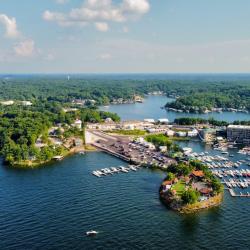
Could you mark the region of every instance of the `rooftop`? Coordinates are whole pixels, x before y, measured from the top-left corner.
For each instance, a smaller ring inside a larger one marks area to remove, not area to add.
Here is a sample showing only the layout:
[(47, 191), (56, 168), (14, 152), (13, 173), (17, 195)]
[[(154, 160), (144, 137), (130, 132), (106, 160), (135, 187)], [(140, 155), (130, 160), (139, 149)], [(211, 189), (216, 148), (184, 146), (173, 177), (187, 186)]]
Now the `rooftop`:
[(203, 171), (199, 170), (200, 171), (193, 171), (192, 174), (197, 177), (204, 177), (204, 175)]
[(228, 128), (235, 129), (250, 129), (250, 126), (244, 125), (229, 125)]

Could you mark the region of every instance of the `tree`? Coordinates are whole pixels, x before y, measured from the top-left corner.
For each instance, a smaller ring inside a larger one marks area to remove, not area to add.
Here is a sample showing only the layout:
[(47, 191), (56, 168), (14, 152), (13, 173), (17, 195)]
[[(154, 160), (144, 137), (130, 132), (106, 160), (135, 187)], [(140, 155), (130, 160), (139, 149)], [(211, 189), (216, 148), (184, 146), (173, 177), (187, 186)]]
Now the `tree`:
[(192, 188), (188, 188), (190, 189), (184, 191), (181, 196), (181, 198), (185, 204), (193, 204), (198, 201), (199, 195), (199, 193), (193, 189)]
[(168, 172), (166, 179), (167, 180), (174, 180), (176, 176), (174, 176), (176, 175), (170, 172)]

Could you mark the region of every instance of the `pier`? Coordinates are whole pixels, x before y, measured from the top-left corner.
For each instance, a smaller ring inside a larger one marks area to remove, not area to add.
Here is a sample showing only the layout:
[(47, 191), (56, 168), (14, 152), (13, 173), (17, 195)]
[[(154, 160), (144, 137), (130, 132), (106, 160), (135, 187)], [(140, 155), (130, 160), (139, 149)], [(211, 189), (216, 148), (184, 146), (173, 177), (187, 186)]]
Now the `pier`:
[(250, 197), (250, 193), (248, 191), (247, 194), (239, 193), (241, 194), (236, 194), (234, 190), (232, 189), (228, 189), (230, 194), (231, 194), (232, 197)]

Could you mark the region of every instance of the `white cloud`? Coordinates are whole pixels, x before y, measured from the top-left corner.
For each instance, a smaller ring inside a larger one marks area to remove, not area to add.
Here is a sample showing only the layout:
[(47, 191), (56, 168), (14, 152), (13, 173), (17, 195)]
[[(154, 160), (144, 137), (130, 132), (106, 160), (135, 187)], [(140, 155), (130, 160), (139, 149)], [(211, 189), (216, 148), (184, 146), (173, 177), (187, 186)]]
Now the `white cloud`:
[(17, 25), (16, 20), (13, 16), (13, 18), (11, 18), (4, 14), (0, 14), (0, 23), (2, 23), (4, 25), (5, 29), (5, 36), (8, 38), (17, 38), (20, 34), (17, 29)]
[(144, 14), (148, 12), (150, 8), (150, 5), (148, 1), (146, 0), (124, 0), (123, 3), (123, 7), (124, 11), (131, 13), (133, 13)]
[(96, 22), (95, 25), (96, 29), (102, 32), (107, 32), (109, 28), (108, 24), (104, 22)]
[[(43, 19), (47, 21), (55, 22), (61, 26), (84, 26), (90, 23), (94, 23), (96, 27), (96, 23), (106, 23), (106, 32), (108, 27), (107, 22), (124, 22), (130, 19), (135, 17), (139, 17), (145, 14), (149, 11), (150, 7), (148, 0), (123, 0), (118, 4), (114, 4), (112, 0), (85, 0), (82, 5), (78, 8), (72, 8), (68, 13), (56, 12), (51, 11), (47, 9), (43, 14)], [(96, 28), (101, 31), (105, 31), (101, 28), (101, 29)]]
[(25, 40), (19, 43), (15, 46), (14, 47), (14, 51), (17, 56), (26, 57), (30, 57), (34, 54), (35, 50), (35, 42), (33, 40), (29, 39)]

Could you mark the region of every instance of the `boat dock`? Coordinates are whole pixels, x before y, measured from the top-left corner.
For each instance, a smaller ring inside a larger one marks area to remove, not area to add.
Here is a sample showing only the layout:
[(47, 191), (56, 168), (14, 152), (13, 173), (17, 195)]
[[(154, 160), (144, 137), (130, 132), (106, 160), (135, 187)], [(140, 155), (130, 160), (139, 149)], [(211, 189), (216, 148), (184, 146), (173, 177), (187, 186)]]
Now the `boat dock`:
[(130, 165), (126, 166), (122, 166), (116, 167), (104, 168), (100, 170), (95, 170), (91, 173), (95, 176), (98, 177), (102, 177), (110, 175), (112, 175), (120, 173), (129, 173), (131, 171), (136, 171), (140, 168), (139, 164), (138, 166), (134, 165)]
[(234, 190), (232, 189), (228, 189), (231, 196), (234, 197), (250, 197), (250, 193), (248, 192), (245, 194), (244, 194), (240, 192), (240, 194), (236, 194)]

